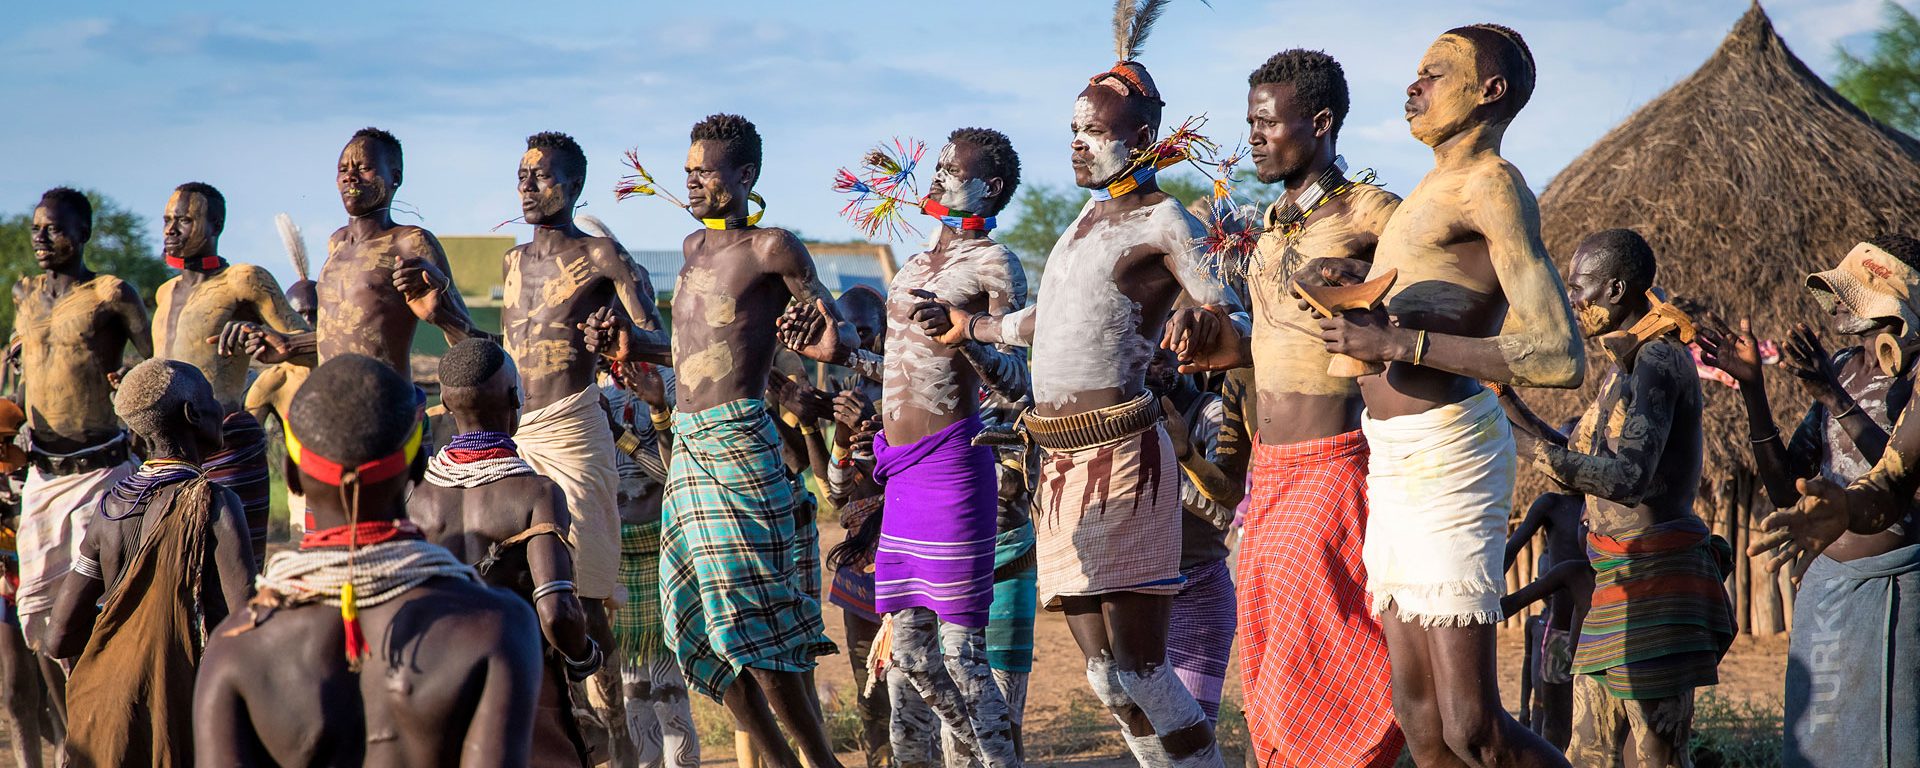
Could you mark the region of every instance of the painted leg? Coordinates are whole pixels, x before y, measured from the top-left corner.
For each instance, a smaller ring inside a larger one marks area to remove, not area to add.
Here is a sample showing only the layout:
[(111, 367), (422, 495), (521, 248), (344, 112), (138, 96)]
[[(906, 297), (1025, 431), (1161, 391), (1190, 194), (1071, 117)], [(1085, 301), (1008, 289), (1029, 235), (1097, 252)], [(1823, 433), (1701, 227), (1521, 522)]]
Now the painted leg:
[(662, 728), (655, 714), (654, 704), (659, 694), (646, 668), (629, 660), (620, 667), (625, 728), (634, 743), (629, 762), (623, 763), (617, 753), (614, 764), (618, 766), (635, 765), (645, 768), (659, 768), (663, 765)]
[(1107, 707), (1122, 727), (1122, 735), (1141, 768), (1161, 768), (1172, 764), (1148, 718), (1127, 696), (1119, 681), (1112, 642), (1103, 611), (1103, 599), (1098, 597), (1073, 597), (1062, 600), (1068, 624), (1077, 645), (1087, 660), (1087, 678), (1097, 700)]
[(1570, 742), (1565, 754), (1569, 760), (1584, 768), (1619, 768), (1624, 765), (1624, 752), (1627, 730), (1624, 714), (1595, 675), (1576, 674), (1573, 686), (1575, 691)]
[(1087, 661), (1087, 676), (1095, 697), (1111, 710), (1122, 727), (1122, 734), (1130, 750), (1141, 768), (1172, 768), (1173, 762), (1159, 740), (1142, 712), (1129, 697), (1122, 684), (1118, 672), (1110, 655), (1103, 654)]
[(1694, 691), (1690, 689), (1681, 694), (1657, 699), (1624, 701), (1630, 734), (1630, 746), (1635, 759), (1633, 763), (1641, 768), (1693, 768), (1689, 748), (1694, 707)]
[(1025, 754), (1022, 733), (1027, 696), (1029, 673), (994, 669), (992, 673), (996, 684), (1000, 690), (1003, 698), (1008, 704), (1016, 752), (1024, 762)]
[(1194, 697), (1183, 687), (1167, 665), (1167, 634), (1172, 604), (1171, 596), (1119, 593), (1102, 596), (1101, 613), (1112, 647), (1117, 677), (1128, 698), (1142, 712), (1175, 767), (1221, 768), (1221, 758), (1211, 725)]
[(943, 768), (982, 768), (979, 760), (968, 753), (959, 741), (955, 732), (952, 728), (942, 726), (941, 731), (941, 755)]
[[(1221, 768), (1222, 760), (1205, 713), (1167, 665), (1154, 665), (1140, 671), (1118, 670), (1118, 678), (1129, 699), (1145, 713), (1177, 768)], [(1198, 747), (1189, 747), (1174, 755), (1176, 745), (1184, 746), (1196, 742)]]
[(940, 644), (947, 671), (967, 705), (968, 719), (980, 759), (989, 768), (1013, 768), (1021, 764), (1014, 741), (1014, 727), (1009, 706), (995, 680), (986, 658), (985, 629), (942, 624), (940, 628)]
[(654, 719), (662, 732), (662, 753), (666, 768), (697, 768), (700, 764), (700, 742), (691, 711), (689, 689), (677, 662), (670, 656), (665, 656), (648, 665), (654, 693), (652, 704)]
[(920, 608), (909, 608), (892, 614), (893, 640), (892, 664), (901, 670), (938, 717), (945, 728), (955, 730), (955, 736), (969, 755), (979, 755), (979, 747), (973, 731), (966, 700), (942, 659), (939, 624), (933, 612)]
[(889, 665), (884, 688), (890, 702), (891, 717), (889, 721), (891, 750), (899, 768), (931, 768), (935, 762), (935, 739), (940, 730), (937, 718), (901, 669)]

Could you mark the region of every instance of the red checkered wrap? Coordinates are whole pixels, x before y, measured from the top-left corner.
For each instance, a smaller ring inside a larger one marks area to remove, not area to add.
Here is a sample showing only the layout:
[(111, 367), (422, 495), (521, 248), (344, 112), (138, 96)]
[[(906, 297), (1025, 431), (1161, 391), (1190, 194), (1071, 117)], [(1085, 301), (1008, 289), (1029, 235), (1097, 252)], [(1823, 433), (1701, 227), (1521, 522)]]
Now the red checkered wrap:
[(1404, 738), (1393, 716), (1388, 651), (1381, 625), (1371, 614), (1361, 553), (1367, 513), (1365, 483), (1368, 449), (1360, 430), (1341, 435), (1280, 446), (1255, 444), (1252, 469), (1253, 483), (1238, 558), (1238, 587), (1245, 713), (1258, 763), (1264, 768), (1394, 765)]

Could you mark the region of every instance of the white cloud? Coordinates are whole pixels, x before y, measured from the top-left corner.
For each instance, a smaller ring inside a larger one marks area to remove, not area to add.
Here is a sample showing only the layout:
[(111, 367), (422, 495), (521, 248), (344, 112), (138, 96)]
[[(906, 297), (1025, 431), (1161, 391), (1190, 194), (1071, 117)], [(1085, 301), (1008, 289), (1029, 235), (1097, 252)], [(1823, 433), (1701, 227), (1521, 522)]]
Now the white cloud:
[[(676, 247), (691, 222), (659, 201), (612, 202), (621, 152), (636, 147), (665, 183), (677, 178), (688, 124), (713, 111), (737, 111), (759, 122), (766, 140), (768, 217), (817, 237), (851, 237), (827, 184), (833, 170), (884, 137), (915, 136), (934, 142), (958, 125), (996, 126), (1014, 138), (1028, 181), (1065, 183), (1068, 115), (1073, 95), (1112, 58), (1105, 16), (1089, 3), (978, 0), (963, 23), (949, 14), (883, 13), (855, 0), (819, 0), (800, 12), (784, 3), (666, 11), (621, 3), (521, 18), (485, 4), (386, 16), (387, 26), (364, 26), (364, 13), (382, 2), (341, 1), (245, 14), (191, 16), (161, 5), (87, 11), (107, 18), (21, 18), (0, 34), (0, 69), (22, 75), (0, 82), (0, 97), (23, 117), (0, 123), (0, 140), (24, 148), (0, 183), (0, 209), (25, 207), (46, 186), (65, 183), (95, 187), (152, 216), (174, 184), (196, 178), (219, 185), (231, 201), (227, 250), (236, 258), (281, 265), (271, 214), (286, 209), (317, 239), (343, 220), (331, 187), (333, 158), (351, 130), (372, 123), (394, 130), (407, 145), (407, 182), (401, 191), (442, 234), (482, 232), (516, 212), (512, 173), (525, 135), (560, 129), (579, 137), (591, 159), (587, 210), (605, 219), (636, 247)], [(1376, 167), (1393, 190), (1408, 191), (1431, 163), (1400, 117), (1403, 92), (1422, 50), (1446, 27), (1478, 21), (1505, 22), (1525, 34), (1539, 62), (1540, 90), (1508, 135), (1508, 153), (1538, 187), (1624, 116), (1697, 68), (1746, 8), (1746, 0), (1543, 3), (1514, 0), (1297, 3), (1215, 0), (1213, 8), (1181, 2), (1168, 13), (1143, 55), (1168, 97), (1168, 120), (1206, 111), (1215, 137), (1229, 144), (1240, 134), (1246, 74), (1273, 52), (1288, 47), (1324, 48), (1345, 63), (1354, 98), (1343, 150), (1356, 165)], [(1775, 0), (1768, 5), (1788, 43), (1819, 72), (1831, 68), (1831, 47), (1879, 24), (1877, 0)]]

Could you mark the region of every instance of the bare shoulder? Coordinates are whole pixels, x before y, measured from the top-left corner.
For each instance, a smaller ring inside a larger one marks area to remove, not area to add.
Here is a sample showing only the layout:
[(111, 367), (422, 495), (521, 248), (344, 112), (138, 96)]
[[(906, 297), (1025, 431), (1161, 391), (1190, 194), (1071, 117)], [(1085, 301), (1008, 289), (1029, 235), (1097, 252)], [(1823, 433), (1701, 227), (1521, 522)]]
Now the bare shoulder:
[(1528, 187), (1525, 178), (1518, 168), (1504, 158), (1496, 156), (1490, 156), (1461, 171), (1463, 191), (1469, 201), (1484, 199), (1486, 195), (1498, 198), (1511, 198), (1530, 204), (1534, 201), (1534, 195)]
[(244, 287), (249, 293), (265, 293), (276, 294), (280, 292), (280, 287), (271, 272), (257, 265), (241, 263), (230, 266), (227, 273), (230, 279), (236, 284)]
[[(529, 605), (513, 593), (477, 581), (449, 578), (433, 579), (412, 591), (394, 607), (387, 622), (397, 636), (423, 638), (438, 637), (462, 637), (445, 650), (470, 649), (479, 656), (518, 655), (519, 646), (525, 645), (537, 664), (537, 619)], [(475, 643), (470, 640), (490, 636), (499, 638), (497, 643)], [(437, 630), (452, 630), (428, 635), (421, 632), (429, 624)]]
[[(511, 497), (528, 499), (535, 503), (549, 498), (551, 494), (560, 493), (560, 486), (548, 477), (537, 474), (525, 474), (500, 479), (485, 487), (497, 487), (505, 491), (510, 491)], [(456, 490), (449, 490), (450, 493), (460, 493)]]
[(623, 246), (615, 239), (606, 237), (590, 236), (583, 240), (589, 260), (599, 272), (616, 274), (628, 271), (635, 271), (639, 269)]
[(1394, 193), (1373, 184), (1357, 184), (1349, 194), (1349, 210), (1355, 218), (1368, 221), (1378, 220), (1382, 224), (1401, 203), (1402, 198)]
[(309, 659), (309, 663), (329, 661), (338, 656), (338, 650), (321, 659), (319, 644), (328, 638), (338, 636), (340, 624), (339, 611), (322, 605), (310, 605), (264, 612), (257, 624), (251, 610), (230, 615), (211, 632), (203, 655), (197, 688), (203, 692), (210, 683), (219, 688), (245, 690), (262, 677), (261, 670), (281, 670), (290, 659)]
[(570, 519), (566, 498), (560, 486), (545, 476), (531, 475), (524, 478), (528, 480), (526, 497), (534, 500), (532, 511), (532, 523), (550, 522), (555, 524), (563, 534), (568, 531)]
[(417, 256), (424, 257), (439, 254), (442, 249), (438, 240), (428, 229), (414, 225), (397, 225), (392, 233), (392, 239), (402, 256)]
[(92, 283), (92, 288), (97, 299), (103, 303), (140, 302), (136, 288), (130, 283), (116, 276), (110, 275), (99, 275)]
[(802, 241), (788, 230), (777, 228), (754, 230), (750, 239), (752, 251), (759, 260), (764, 272), (778, 275), (810, 274), (814, 272), (813, 259)]
[(782, 228), (765, 228), (755, 230), (750, 237), (756, 252), (768, 257), (777, 258), (790, 258), (809, 255), (804, 243), (790, 231)]
[(702, 242), (703, 235), (705, 230), (698, 229), (689, 233), (683, 240), (683, 255), (692, 255)]
[(1205, 225), (1174, 198), (1168, 195), (1165, 199), (1151, 206), (1144, 241), (1181, 260), (1200, 261), (1204, 255), (1197, 242), (1205, 237)]

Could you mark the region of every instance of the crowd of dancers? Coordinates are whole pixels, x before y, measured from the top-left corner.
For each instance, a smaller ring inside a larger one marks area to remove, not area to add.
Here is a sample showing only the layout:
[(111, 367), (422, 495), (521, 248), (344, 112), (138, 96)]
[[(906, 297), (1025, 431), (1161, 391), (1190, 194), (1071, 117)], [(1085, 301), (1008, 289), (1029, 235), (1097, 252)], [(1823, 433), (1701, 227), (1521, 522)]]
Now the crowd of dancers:
[[(1250, 73), (1246, 117), (1254, 175), (1284, 192), (1247, 217), (1161, 191), (1155, 174), (1172, 163), (1159, 89), (1137, 55), (1164, 3), (1121, 0), (1115, 21), (1117, 62), (1084, 83), (1072, 103), (1071, 169), (1091, 197), (1054, 247), (1032, 295), (1020, 259), (991, 233), (1021, 181), (1021, 158), (1000, 131), (962, 127), (940, 148), (927, 194), (903, 202), (940, 222), (883, 292), (856, 286), (834, 297), (793, 233), (760, 225), (761, 135), (747, 118), (717, 113), (691, 129), (682, 206), (695, 218), (666, 322), (649, 276), (596, 220), (575, 217), (588, 160), (573, 138), (549, 131), (528, 137), (517, 184), (530, 239), (504, 255), (502, 334), (474, 324), (434, 235), (390, 216), (403, 173), (401, 142), (375, 127), (356, 132), (338, 157), (336, 187), (350, 222), (331, 235), (319, 275), (289, 285), (219, 253), (227, 203), (212, 185), (181, 184), (163, 212), (164, 257), (175, 270), (150, 314), (133, 285), (85, 266), (93, 215), (84, 194), (48, 190), (31, 218), (37, 273), (14, 288), (20, 398), (4, 422), (23, 438), (21, 506), (5, 716), (19, 764), (38, 766), (43, 739), (73, 765), (697, 765), (690, 691), (725, 703), (744, 764), (836, 766), (812, 672), (831, 653), (822, 604), (841, 608), (868, 766), (1020, 765), (1036, 612), (1061, 611), (1084, 658), (1085, 680), (1142, 766), (1220, 766), (1214, 730), (1231, 655), (1238, 648), (1250, 763), (1271, 766), (1488, 765), (1686, 765), (1695, 690), (1713, 684), (1735, 630), (1724, 582), (1733, 552), (1694, 513), (1704, 444), (1698, 358), (1738, 381), (1752, 419), (1752, 450), (1777, 511), (1754, 546), (1805, 573), (1793, 645), (1817, 673), (1787, 694), (1791, 741), (1833, 765), (1914, 764), (1916, 709), (1879, 706), (1920, 680), (1910, 595), (1920, 572), (1913, 508), (1920, 429), (1898, 419), (1910, 402), (1920, 244), (1896, 234), (1865, 241), (1807, 288), (1859, 344), (1829, 355), (1814, 330), (1793, 329), (1785, 354), (1817, 403), (1791, 436), (1774, 426), (1752, 329), (1691, 317), (1657, 288), (1655, 252), (1632, 230), (1593, 232), (1558, 270), (1541, 242), (1535, 198), (1499, 145), (1534, 88), (1534, 56), (1516, 31), (1488, 23), (1449, 29), (1429, 47), (1407, 92), (1406, 119), (1436, 165), (1402, 200), (1337, 154), (1350, 100), (1341, 65), (1317, 50), (1282, 50)], [(1524, 726), (1502, 709), (1496, 684), (1495, 625), (1541, 599), (1550, 601), (1536, 670), (1540, 715)], [(1593, 405), (1565, 431), (1531, 412), (1517, 388), (1578, 386), (1588, 377), (1587, 339), (1608, 361)], [(268, 557), (269, 425), (284, 436), (297, 545)], [(446, 336), (435, 405), (414, 381), (408, 353), (422, 321)], [(1536, 530), (1550, 541), (1542, 579), (1509, 596), (1502, 573)], [(1509, 538), (1515, 476), (1542, 471), (1564, 491), (1538, 499)], [(821, 552), (822, 513), (836, 515), (846, 542)], [(625, 191), (662, 194), (646, 172)]]

